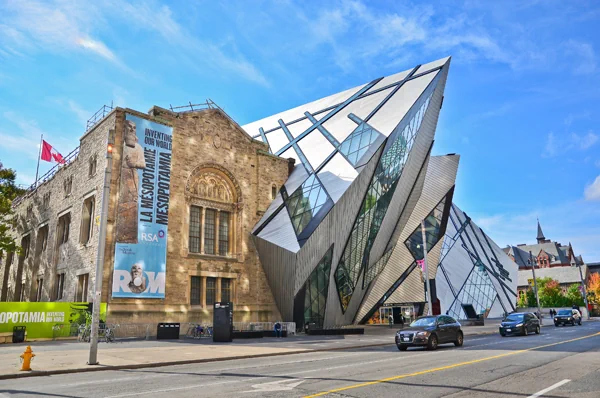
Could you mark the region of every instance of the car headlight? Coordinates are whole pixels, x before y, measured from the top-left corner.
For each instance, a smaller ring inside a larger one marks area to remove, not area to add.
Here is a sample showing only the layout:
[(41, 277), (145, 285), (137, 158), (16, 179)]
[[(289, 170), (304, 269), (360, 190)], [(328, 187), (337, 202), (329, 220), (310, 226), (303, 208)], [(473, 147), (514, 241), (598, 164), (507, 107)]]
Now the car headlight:
[(423, 337), (427, 337), (430, 333), (426, 331), (422, 331), (424, 332), (419, 332), (415, 335), (418, 336)]
[(515, 326), (517, 327), (522, 327), (523, 325), (523, 323), (520, 323)]
[(568, 317), (569, 322), (571, 320), (573, 319), (570, 317)]

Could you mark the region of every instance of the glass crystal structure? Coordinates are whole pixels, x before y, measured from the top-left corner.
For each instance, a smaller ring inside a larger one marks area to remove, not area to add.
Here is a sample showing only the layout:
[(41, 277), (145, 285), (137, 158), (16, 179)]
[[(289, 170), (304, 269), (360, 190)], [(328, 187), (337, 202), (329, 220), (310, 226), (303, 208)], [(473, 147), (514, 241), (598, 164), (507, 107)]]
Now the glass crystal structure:
[(333, 247), (331, 247), (326, 253), (317, 266), (306, 281), (305, 288), (304, 317), (305, 324), (309, 324), (314, 323), (316, 327), (321, 328), (323, 324), (328, 293)]

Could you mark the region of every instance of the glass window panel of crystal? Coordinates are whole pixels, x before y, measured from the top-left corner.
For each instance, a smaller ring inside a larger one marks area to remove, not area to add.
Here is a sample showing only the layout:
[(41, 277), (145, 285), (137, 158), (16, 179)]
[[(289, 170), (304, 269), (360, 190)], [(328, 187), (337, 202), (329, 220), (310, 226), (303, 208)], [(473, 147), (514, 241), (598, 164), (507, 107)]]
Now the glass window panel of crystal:
[(303, 138), (298, 143), (298, 145), (310, 163), (313, 169), (317, 169), (330, 154), (336, 149), (323, 134), (317, 129), (316, 129)]
[(221, 211), (219, 217), (220, 217), (219, 224), (219, 255), (224, 256), (228, 254), (229, 250), (229, 229), (230, 213), (223, 211)]
[(328, 197), (321, 185), (317, 177), (313, 174), (289, 197), (286, 203), (292, 222), (297, 234), (300, 234), (319, 210), (326, 202)]
[(305, 323), (310, 323), (314, 322), (318, 327), (322, 327), (327, 296), (327, 290), (331, 265), (331, 256), (332, 248), (330, 248), (313, 271), (307, 280), (306, 285), (305, 304), (305, 308), (304, 312), (305, 316)]
[(378, 135), (371, 127), (363, 123), (356, 128), (351, 135), (350, 134), (340, 146), (340, 152), (342, 153), (355, 165), (360, 158), (368, 149), (371, 144), (377, 139)]
[(204, 237), (204, 254), (215, 254), (215, 225), (216, 211), (213, 209), (205, 209), (205, 214)]
[(207, 277), (206, 280), (206, 304), (207, 306), (211, 306), (215, 304), (216, 298), (216, 278), (212, 277)]
[(191, 279), (190, 301), (191, 306), (192, 305), (200, 305), (201, 303), (201, 277), (199, 276), (192, 276)]
[(226, 278), (222, 278), (221, 281), (221, 301), (224, 302), (230, 302), (231, 300), (231, 280)]
[(189, 251), (192, 253), (200, 253), (201, 223), (201, 208), (197, 206), (191, 206), (190, 209), (189, 239)]

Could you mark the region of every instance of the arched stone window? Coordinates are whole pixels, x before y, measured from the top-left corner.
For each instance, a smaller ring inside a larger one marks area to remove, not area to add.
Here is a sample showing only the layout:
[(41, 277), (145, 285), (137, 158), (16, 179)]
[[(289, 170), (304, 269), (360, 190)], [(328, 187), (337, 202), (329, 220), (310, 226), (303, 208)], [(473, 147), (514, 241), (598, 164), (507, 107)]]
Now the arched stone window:
[(186, 184), (186, 198), (189, 208), (187, 250), (188, 254), (212, 255), (226, 257), (236, 257), (242, 244), (238, 241), (241, 235), (239, 222), (242, 206), (240, 188), (231, 173), (223, 167), (216, 164), (205, 164), (198, 167), (193, 171)]

